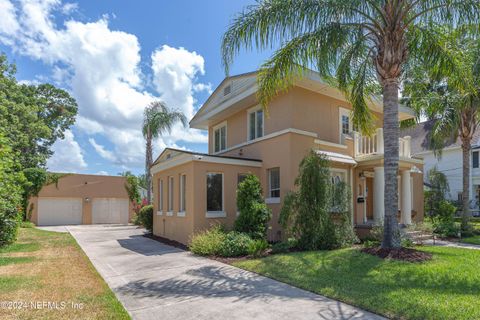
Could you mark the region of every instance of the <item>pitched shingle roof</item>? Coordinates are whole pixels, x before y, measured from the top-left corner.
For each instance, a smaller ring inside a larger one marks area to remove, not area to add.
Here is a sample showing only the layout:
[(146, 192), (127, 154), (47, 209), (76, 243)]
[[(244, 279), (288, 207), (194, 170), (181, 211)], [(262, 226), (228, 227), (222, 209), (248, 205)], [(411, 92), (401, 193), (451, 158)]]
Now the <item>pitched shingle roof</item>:
[[(433, 128), (434, 120), (431, 120), (419, 123), (414, 126), (401, 130), (400, 137), (411, 136), (411, 151), (412, 155), (427, 151), (432, 151), (432, 148), (430, 146), (430, 140), (429, 136)], [(461, 147), (461, 142), (460, 138), (454, 139), (453, 137), (445, 143), (444, 148)], [(472, 148), (480, 144), (480, 129), (475, 131), (472, 141)]]

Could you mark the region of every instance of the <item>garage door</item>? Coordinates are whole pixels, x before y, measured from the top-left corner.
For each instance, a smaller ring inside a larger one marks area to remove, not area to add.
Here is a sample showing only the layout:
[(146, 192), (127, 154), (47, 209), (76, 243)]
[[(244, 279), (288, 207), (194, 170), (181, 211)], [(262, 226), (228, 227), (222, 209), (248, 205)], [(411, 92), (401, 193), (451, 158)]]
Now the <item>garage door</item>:
[(108, 224), (112, 223), (123, 224), (128, 224), (128, 216), (129, 206), (128, 199), (114, 198), (94, 198), (92, 202), (92, 220), (94, 224), (99, 224), (103, 223)]
[(82, 224), (82, 198), (38, 198), (38, 225), (59, 225), (78, 224)]

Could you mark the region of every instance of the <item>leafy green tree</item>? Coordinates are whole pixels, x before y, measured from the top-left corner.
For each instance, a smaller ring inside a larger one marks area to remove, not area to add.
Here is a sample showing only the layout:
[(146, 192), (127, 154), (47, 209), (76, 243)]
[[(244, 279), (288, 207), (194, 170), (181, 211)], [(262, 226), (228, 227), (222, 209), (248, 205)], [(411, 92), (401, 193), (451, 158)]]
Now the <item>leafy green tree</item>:
[(448, 180), (446, 176), (443, 172), (438, 171), (436, 166), (428, 171), (426, 177), (426, 181), (428, 185), (429, 189), (425, 191), (425, 197), (424, 203), (425, 209), (425, 213), (433, 219), (440, 211), (439, 208), (441, 202), (445, 200), (446, 195), (449, 191), (449, 187)]
[(239, 213), (234, 225), (234, 231), (243, 232), (248, 234), (255, 239), (265, 239), (267, 232), (267, 224), (271, 217), (271, 211), (266, 205), (262, 195), (262, 190), (260, 182), (257, 176), (250, 174), (245, 177), (245, 179), (238, 185), (237, 192), (237, 206)]
[(163, 102), (159, 101), (154, 101), (145, 108), (142, 130), (143, 135), (146, 141), (146, 154), (145, 171), (147, 186), (147, 200), (150, 205), (151, 201), (151, 197), (152, 187), (150, 169), (153, 163), (153, 148), (152, 144), (153, 140), (165, 133), (169, 133), (175, 123), (180, 121), (185, 127), (187, 124), (187, 120), (185, 116), (182, 112), (169, 110)]
[(16, 240), (17, 232), (20, 221), (22, 202), (22, 191), (21, 186), (24, 182), (24, 177), (20, 170), (20, 166), (17, 160), (17, 156), (10, 147), (10, 142), (0, 131), (0, 247), (8, 245), (12, 243)]
[(429, 136), (429, 147), (434, 150), (437, 157), (441, 159), (443, 146), (460, 137), (462, 150), (462, 178), (463, 182), (462, 199), (462, 231), (469, 231), (470, 209), (469, 205), (470, 183), (470, 155), (473, 136), (478, 129), (478, 124), (480, 120), (480, 44), (476, 35), (472, 35), (471, 28), (462, 28), (452, 29), (440, 27), (431, 30), (437, 34), (442, 40), (445, 50), (449, 52), (452, 57), (452, 63), (456, 67), (449, 69), (425, 69), (423, 61), (414, 60), (407, 70), (407, 79), (405, 83), (403, 92), (405, 103), (411, 106), (417, 113), (418, 117), (425, 116), (433, 123), (432, 130)]
[(412, 58), (424, 57), (423, 62), (427, 67), (443, 69), (456, 68), (450, 56), (444, 49), (442, 42), (430, 29), (431, 24), (459, 25), (465, 22), (478, 23), (480, 16), (480, 2), (476, 0), (431, 0), (427, 1), (409, 0), (263, 0), (247, 8), (235, 17), (223, 38), (222, 49), (223, 60), (227, 74), (234, 58), (242, 48), (250, 49), (255, 47), (261, 50), (280, 47), (260, 69), (258, 76), (258, 98), (265, 109), (274, 97), (290, 88), (296, 79), (304, 75), (307, 67), (315, 67), (321, 76), (329, 80), (344, 92), (353, 107), (353, 123), (364, 133), (372, 132), (374, 118), (368, 106), (371, 102), (371, 94), (381, 89), (383, 105), (385, 191), (384, 204), (385, 214), (383, 248), (401, 247), (397, 218), (398, 208), (397, 181), (399, 154), (399, 89), (406, 63)]
[[(350, 221), (351, 213), (349, 205), (351, 198), (346, 185), (341, 183), (332, 184), (330, 175), (329, 162), (324, 155), (319, 155), (312, 150), (307, 155), (300, 163), (299, 174), (295, 181), (296, 190), (291, 192), (285, 197), (280, 216), (280, 222), (283, 228), (291, 235), (298, 239), (298, 247), (306, 250), (331, 249), (351, 244), (356, 238)], [(338, 215), (339, 222), (334, 222), (334, 214)]]
[(58, 138), (63, 138), (64, 131), (74, 123), (77, 112), (77, 105), (75, 101), (66, 91), (56, 88), (50, 84), (32, 85), (19, 84), (15, 78), (16, 69), (14, 65), (8, 64), (5, 55), (0, 55), (0, 127), (4, 128), (5, 135), (10, 141), (10, 145), (17, 156), (22, 168), (44, 167), (48, 158), (52, 155), (51, 146)]

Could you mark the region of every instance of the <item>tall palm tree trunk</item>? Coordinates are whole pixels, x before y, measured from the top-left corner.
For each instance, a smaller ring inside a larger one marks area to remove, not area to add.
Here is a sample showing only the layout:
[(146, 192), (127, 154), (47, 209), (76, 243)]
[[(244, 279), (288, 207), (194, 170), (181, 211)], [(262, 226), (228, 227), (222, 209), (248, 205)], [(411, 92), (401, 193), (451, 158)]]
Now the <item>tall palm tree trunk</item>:
[(397, 248), (401, 246), (397, 221), (398, 205), (398, 184), (397, 180), (399, 155), (399, 129), (398, 106), (399, 100), (398, 96), (399, 90), (399, 86), (398, 79), (387, 79), (383, 81), (383, 93), (384, 115), (383, 123), (384, 129), (384, 210), (385, 214), (384, 225), (384, 233), (382, 245), (383, 248)]
[(463, 209), (462, 214), (461, 230), (466, 231), (469, 229), (470, 213), (469, 203), (470, 197), (469, 198), (470, 188), (470, 160), (471, 140), (467, 138), (462, 138), (462, 156), (463, 168), (462, 173), (463, 177), (462, 204)]
[(147, 192), (147, 198), (148, 204), (151, 204), (152, 184), (151, 179), (150, 168), (152, 164), (152, 136), (150, 131), (149, 129), (147, 134), (146, 141), (146, 155), (145, 172), (146, 176)]

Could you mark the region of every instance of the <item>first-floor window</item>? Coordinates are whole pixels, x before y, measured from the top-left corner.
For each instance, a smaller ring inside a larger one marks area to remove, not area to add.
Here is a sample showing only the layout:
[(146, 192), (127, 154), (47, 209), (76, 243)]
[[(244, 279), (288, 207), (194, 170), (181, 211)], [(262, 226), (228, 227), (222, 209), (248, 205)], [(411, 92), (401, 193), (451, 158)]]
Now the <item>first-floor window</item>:
[(342, 200), (341, 197), (345, 196), (339, 193), (340, 189), (341, 190), (339, 187), (340, 184), (345, 182), (346, 181), (345, 172), (342, 171), (332, 170), (331, 169), (330, 176), (332, 187), (332, 204), (331, 202), (332, 209), (330, 209), (334, 212), (338, 212), (338, 207), (341, 203)]
[(159, 194), (159, 211), (162, 211), (163, 209), (163, 180), (159, 180), (159, 192), (158, 190)]
[(186, 175), (184, 174), (183, 173), (180, 177), (180, 201), (179, 205), (180, 209), (181, 212), (185, 211), (186, 205)]
[(277, 166), (277, 168), (272, 168), (268, 170), (269, 184), (269, 193), (268, 197), (271, 198), (279, 198), (280, 196), (280, 170)]
[(168, 188), (168, 211), (171, 212), (173, 211), (173, 195), (174, 179), (173, 177), (169, 177), (168, 179), (169, 183)]
[(207, 211), (215, 212), (216, 211), (223, 211), (223, 173), (207, 173)]
[(472, 154), (472, 164), (473, 168), (479, 168), (479, 151), (474, 151)]

